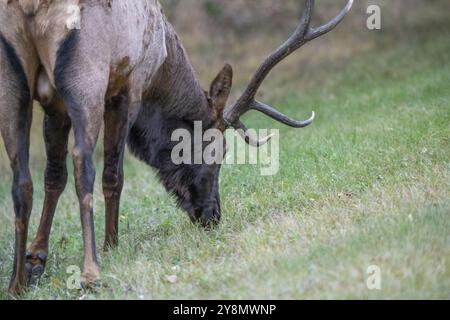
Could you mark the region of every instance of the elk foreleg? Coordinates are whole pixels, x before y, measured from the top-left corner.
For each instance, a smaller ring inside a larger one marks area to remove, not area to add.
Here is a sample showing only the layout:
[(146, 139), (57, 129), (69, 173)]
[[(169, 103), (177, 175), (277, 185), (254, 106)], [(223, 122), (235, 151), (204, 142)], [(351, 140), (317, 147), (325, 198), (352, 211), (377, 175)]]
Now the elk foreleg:
[(83, 271), (81, 281), (86, 287), (96, 286), (100, 280), (100, 273), (97, 255), (94, 225), (94, 192), (95, 170), (93, 157), (104, 115), (105, 98), (108, 86), (110, 66), (110, 53), (107, 45), (92, 45), (104, 42), (103, 32), (95, 32), (95, 22), (86, 11), (83, 29), (71, 32), (59, 48), (54, 71), (57, 94), (63, 99), (70, 117), (74, 134), (74, 147), (72, 152), (76, 190), (79, 202), (84, 251)]
[(123, 164), (126, 141), (128, 133), (128, 100), (125, 95), (121, 95), (113, 99), (106, 107), (104, 119), (105, 124), (104, 137), (104, 161), (103, 184), (103, 190), (105, 202), (105, 235), (104, 250), (118, 246), (119, 209), (120, 205), (120, 199), (124, 183), (123, 170)]

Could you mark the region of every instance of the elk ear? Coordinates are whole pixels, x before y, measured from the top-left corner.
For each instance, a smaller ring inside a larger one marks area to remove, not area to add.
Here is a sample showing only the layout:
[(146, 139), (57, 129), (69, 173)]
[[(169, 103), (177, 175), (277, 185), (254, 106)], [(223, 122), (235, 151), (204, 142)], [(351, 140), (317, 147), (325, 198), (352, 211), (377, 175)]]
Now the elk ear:
[(214, 108), (221, 114), (225, 107), (232, 88), (233, 70), (230, 64), (226, 64), (222, 70), (219, 73), (215, 79), (212, 83), (210, 89), (210, 96), (212, 100)]

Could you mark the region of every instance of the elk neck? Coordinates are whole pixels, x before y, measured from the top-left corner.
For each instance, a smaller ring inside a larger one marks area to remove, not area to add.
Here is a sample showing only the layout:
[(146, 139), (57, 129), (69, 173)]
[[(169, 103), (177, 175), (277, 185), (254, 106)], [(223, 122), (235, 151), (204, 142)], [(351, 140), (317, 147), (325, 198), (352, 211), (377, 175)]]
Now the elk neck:
[(153, 79), (153, 83), (145, 98), (145, 104), (160, 111), (163, 115), (170, 118), (173, 117), (182, 119), (185, 121), (203, 121), (207, 124), (212, 122), (212, 110), (208, 101), (208, 96), (202, 88), (195, 72), (189, 61), (185, 50), (178, 36), (168, 21), (165, 21), (166, 31), (166, 36), (167, 58)]

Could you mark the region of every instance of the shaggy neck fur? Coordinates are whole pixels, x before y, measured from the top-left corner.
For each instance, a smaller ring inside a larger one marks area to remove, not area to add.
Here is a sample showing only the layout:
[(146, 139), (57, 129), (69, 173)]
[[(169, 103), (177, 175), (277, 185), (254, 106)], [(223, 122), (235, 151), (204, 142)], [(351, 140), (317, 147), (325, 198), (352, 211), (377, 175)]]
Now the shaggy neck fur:
[(152, 81), (152, 86), (145, 97), (146, 102), (153, 108), (159, 108), (165, 115), (178, 117), (190, 121), (197, 121), (202, 120), (210, 123), (212, 114), (207, 95), (201, 87), (197, 77), (188, 59), (185, 51), (178, 36), (169, 23), (165, 20), (166, 30), (166, 37), (167, 57), (164, 63)]

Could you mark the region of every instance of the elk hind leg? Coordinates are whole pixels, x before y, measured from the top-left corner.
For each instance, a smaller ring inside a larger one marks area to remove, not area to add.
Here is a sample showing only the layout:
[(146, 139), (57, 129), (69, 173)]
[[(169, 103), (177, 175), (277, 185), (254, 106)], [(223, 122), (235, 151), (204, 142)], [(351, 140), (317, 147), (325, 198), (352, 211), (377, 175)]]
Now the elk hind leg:
[(33, 186), (29, 166), (30, 131), (32, 120), (32, 96), (25, 71), (15, 50), (9, 42), (0, 35), (0, 65), (2, 69), (0, 73), (0, 80), (2, 95), (0, 102), (0, 129), (10, 162), (13, 174), (12, 195), (15, 214), (15, 248), (13, 272), (9, 288), (9, 292), (14, 295), (22, 293), (26, 287), (25, 260), (25, 253), (27, 241), (29, 219), (32, 209)]
[(56, 98), (50, 103), (44, 99), (40, 100), (45, 111), (44, 126), (44, 137), (46, 149), (47, 163), (45, 173), (45, 197), (40, 222), (36, 236), (34, 240), (27, 251), (26, 258), (26, 269), (29, 285), (36, 285), (44, 271), (48, 255), (49, 240), (53, 219), (59, 199), (65, 188), (67, 183), (67, 166), (66, 161), (68, 150), (68, 138), (71, 127), (71, 122), (67, 113), (59, 111), (63, 109), (61, 98)]

